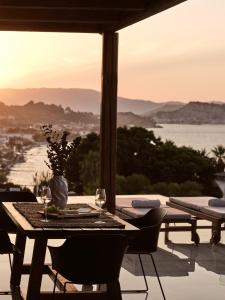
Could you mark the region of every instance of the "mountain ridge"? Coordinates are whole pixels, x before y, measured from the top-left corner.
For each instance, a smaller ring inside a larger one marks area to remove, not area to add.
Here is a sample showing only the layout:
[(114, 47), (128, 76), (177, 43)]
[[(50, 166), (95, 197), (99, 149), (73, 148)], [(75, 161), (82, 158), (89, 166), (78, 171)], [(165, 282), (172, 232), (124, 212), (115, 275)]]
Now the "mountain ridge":
[[(45, 87), (41, 88), (37, 88), (15, 89), (12, 88), (0, 89), (0, 101), (8, 105), (23, 105), (30, 101), (39, 102), (43, 102), (49, 104), (62, 105), (64, 108), (69, 107), (75, 111), (86, 112), (91, 112), (95, 114), (99, 114), (100, 110), (101, 94), (100, 92), (92, 89), (72, 88), (50, 88)], [(149, 100), (137, 99), (132, 99), (124, 97), (118, 97), (118, 105), (117, 103), (118, 112), (132, 112), (136, 114), (143, 114), (154, 109), (157, 109), (169, 102), (160, 102), (160, 103)]]
[(197, 102), (190, 102), (179, 109), (171, 112), (157, 112), (153, 117), (156, 122), (161, 123), (184, 124), (225, 124), (225, 104), (220, 104), (204, 102), (200, 102), (196, 101)]
[[(99, 116), (95, 115), (91, 112), (77, 112), (68, 107), (64, 109), (61, 105), (48, 104), (41, 102), (36, 102), (30, 101), (23, 105), (7, 105), (0, 101), (0, 124), (6, 126), (22, 126), (27, 125), (46, 123), (58, 124), (69, 124), (71, 123), (79, 125), (80, 124), (87, 126), (91, 125), (97, 129), (99, 128)], [(156, 126), (156, 125), (152, 118), (142, 116), (129, 112), (119, 113), (117, 115), (118, 122), (118, 126), (139, 126), (148, 128), (152, 128)]]

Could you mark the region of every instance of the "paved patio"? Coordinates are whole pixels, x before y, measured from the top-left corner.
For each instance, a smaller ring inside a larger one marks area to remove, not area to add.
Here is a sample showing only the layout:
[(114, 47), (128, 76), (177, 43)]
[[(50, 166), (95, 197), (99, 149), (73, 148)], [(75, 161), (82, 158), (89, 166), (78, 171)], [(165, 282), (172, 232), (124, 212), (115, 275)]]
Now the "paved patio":
[[(169, 233), (170, 243), (164, 244), (164, 233), (160, 233), (158, 252), (154, 255), (167, 300), (188, 300), (193, 299), (216, 300), (220, 300), (224, 299), (225, 287), (225, 232), (222, 232), (222, 236), (221, 243), (213, 247), (208, 243), (211, 236), (209, 229), (198, 230), (200, 237), (200, 242), (199, 246), (195, 246), (190, 240), (190, 232), (173, 232)], [(144, 288), (144, 284), (143, 279), (140, 275), (140, 267), (136, 256), (130, 255), (125, 257), (124, 262), (124, 267), (121, 272), (121, 289)], [(145, 268), (150, 291), (148, 297), (144, 294), (123, 294), (123, 300), (161, 300), (162, 296), (149, 257), (144, 257)], [(0, 255), (1, 278), (0, 283), (0, 289), (9, 289), (9, 276), (10, 276), (8, 259), (8, 255)], [(43, 276), (42, 290), (52, 290), (53, 284), (48, 276)], [(25, 262), (31, 262), (31, 250), (34, 243), (28, 239), (25, 257)], [(88, 197), (70, 197), (69, 203), (74, 201), (83, 202)], [(22, 287), (26, 287), (27, 283), (27, 276), (23, 276), (22, 283)], [(63, 242), (58, 240), (51, 241), (51, 244), (58, 245)], [(203, 221), (198, 221), (199, 225), (205, 225), (210, 223)], [(0, 296), (3, 299), (11, 299), (11, 296)], [(50, 263), (49, 253), (47, 253), (46, 261)], [(89, 197), (90, 203), (94, 200), (92, 196)], [(14, 236), (10, 235), (13, 242)]]
[[(190, 242), (190, 233), (186, 233), (180, 232), (170, 233), (171, 242), (164, 244), (164, 233), (160, 233), (159, 250), (155, 255), (155, 259), (161, 278), (167, 300), (174, 300), (181, 299), (185, 300), (194, 299), (200, 299), (209, 300), (213, 299), (220, 300), (224, 299), (225, 287), (225, 236), (223, 231), (222, 236), (222, 242), (216, 246), (209, 245), (210, 230), (199, 230), (201, 241), (199, 247)], [(127, 269), (122, 269), (121, 276), (121, 285), (122, 289), (139, 288), (144, 288), (142, 277), (133, 275), (133, 273), (140, 274), (139, 264), (136, 258), (130, 256), (125, 258), (123, 266)], [(123, 300), (149, 300), (151, 299), (158, 300), (162, 299), (157, 280), (153, 271), (149, 258), (145, 258), (145, 267), (147, 271), (150, 290), (149, 294), (146, 298), (145, 294), (129, 294), (123, 295)], [(5, 254), (0, 256), (1, 275), (0, 288), (5, 289), (9, 288), (9, 269), (8, 258)], [(42, 289), (51, 289), (53, 285), (52, 281), (47, 276), (43, 276)], [(31, 260), (31, 255), (32, 241), (28, 240), (25, 258), (26, 263)], [(22, 286), (26, 286), (27, 282), (27, 276), (23, 276)], [(1, 296), (1, 299), (11, 299), (11, 296)], [(62, 241), (51, 241), (51, 243), (60, 244)], [(46, 261), (49, 261), (49, 257), (47, 254)], [(12, 240), (15, 238), (11, 236)]]

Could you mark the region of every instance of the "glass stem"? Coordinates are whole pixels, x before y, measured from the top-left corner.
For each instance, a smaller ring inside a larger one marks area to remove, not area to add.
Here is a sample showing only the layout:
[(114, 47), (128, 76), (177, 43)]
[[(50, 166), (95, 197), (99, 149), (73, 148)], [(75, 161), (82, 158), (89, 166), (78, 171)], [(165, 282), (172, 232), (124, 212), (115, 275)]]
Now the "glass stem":
[(45, 218), (46, 223), (48, 221), (47, 218), (47, 204), (45, 202), (44, 206)]

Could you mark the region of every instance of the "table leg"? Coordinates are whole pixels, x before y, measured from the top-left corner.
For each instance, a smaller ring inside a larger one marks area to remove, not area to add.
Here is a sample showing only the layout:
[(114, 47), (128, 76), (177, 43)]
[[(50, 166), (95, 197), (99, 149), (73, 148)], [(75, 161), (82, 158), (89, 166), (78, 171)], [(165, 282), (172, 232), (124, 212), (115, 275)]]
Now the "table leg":
[(44, 266), (45, 257), (47, 244), (47, 239), (45, 238), (37, 238), (39, 239), (35, 239), (33, 251), (29, 280), (28, 284), (27, 295), (26, 300), (30, 300), (39, 299), (40, 297), (40, 293), (41, 287), (42, 277)]
[(24, 257), (25, 251), (26, 240), (26, 236), (25, 236), (19, 232), (18, 232), (16, 236), (16, 242), (15, 244), (16, 248), (20, 251), (15, 252), (13, 258), (12, 270), (11, 275), (10, 283), (12, 287), (19, 286), (21, 281), (22, 271)]

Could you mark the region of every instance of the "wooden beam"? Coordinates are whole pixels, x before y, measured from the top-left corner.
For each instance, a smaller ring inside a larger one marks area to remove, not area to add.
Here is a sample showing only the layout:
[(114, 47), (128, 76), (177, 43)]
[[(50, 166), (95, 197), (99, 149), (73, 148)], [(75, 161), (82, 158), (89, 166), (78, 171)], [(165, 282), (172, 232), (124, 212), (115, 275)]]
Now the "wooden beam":
[(82, 33), (102, 33), (103, 31), (101, 24), (81, 24), (73, 23), (75, 24), (65, 23), (57, 23), (51, 22), (53, 23), (43, 22), (39, 23), (35, 22), (26, 22), (18, 21), (14, 22), (10, 21), (1, 21), (0, 19), (0, 31), (21, 31), (42, 32), (53, 32)]
[(124, 18), (122, 22), (119, 23), (115, 26), (111, 26), (105, 27), (109, 30), (117, 31), (129, 26), (142, 20), (161, 12), (181, 3), (186, 1), (188, 0), (151, 0), (153, 1), (148, 1), (149, 3), (144, 12), (138, 12), (130, 14), (127, 18)]
[(106, 0), (53, 0), (18, 0), (0, 0), (0, 6), (11, 7), (13, 6), (18, 8), (21, 7), (32, 7), (39, 8), (43, 7), (51, 9), (56, 8), (54, 9), (61, 8), (68, 9), (99, 10), (109, 10), (130, 11), (134, 11), (143, 10), (146, 6), (146, 1), (152, 1), (150, 0)]
[(110, 32), (103, 32), (103, 48), (102, 71), (102, 96), (101, 109), (100, 132), (101, 159), (100, 182), (102, 188), (103, 186), (106, 190), (107, 200), (106, 206), (108, 210), (113, 214), (115, 210), (115, 188), (116, 166), (116, 141), (117, 119), (117, 87), (118, 65), (118, 33)]
[(6, 8), (2, 7), (4, 8), (0, 8), (0, 20), (5, 21), (24, 21), (51, 22), (80, 23), (80, 24), (84, 23), (88, 24), (89, 23), (107, 23), (111, 24), (120, 22), (124, 15), (120, 12), (115, 11), (109, 12), (111, 11), (94, 11), (74, 10), (76, 11), (70, 10), (63, 10), (65, 9), (58, 10), (47, 10), (44, 8), (38, 10), (31, 8)]

